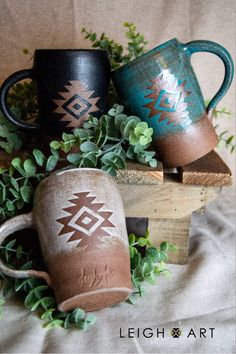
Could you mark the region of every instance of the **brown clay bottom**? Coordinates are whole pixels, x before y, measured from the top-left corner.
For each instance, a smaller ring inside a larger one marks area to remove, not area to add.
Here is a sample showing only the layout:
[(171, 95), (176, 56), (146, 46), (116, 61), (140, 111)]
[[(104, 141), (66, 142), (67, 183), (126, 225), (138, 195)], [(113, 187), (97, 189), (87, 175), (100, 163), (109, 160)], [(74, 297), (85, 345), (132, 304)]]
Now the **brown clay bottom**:
[(159, 159), (163, 162), (166, 167), (178, 167), (183, 166), (192, 162), (200, 158), (209, 152), (214, 149), (218, 142), (218, 138), (212, 125), (207, 115), (204, 115), (197, 123), (191, 124), (191, 126), (183, 132), (163, 137), (155, 140), (155, 146), (157, 150), (157, 154)]
[(124, 301), (130, 296), (131, 290), (127, 288), (112, 288), (108, 289), (102, 289), (82, 294), (73, 297), (60, 303), (58, 306), (58, 310), (65, 312), (69, 311), (75, 308), (79, 307), (88, 312), (102, 309), (106, 307), (110, 307), (114, 305)]
[(69, 311), (79, 306), (86, 311), (93, 311), (114, 305), (127, 299), (132, 290), (130, 271), (130, 260), (127, 248), (121, 240), (114, 244), (110, 244), (104, 247), (88, 250), (80, 251), (79, 248), (71, 252), (58, 255), (52, 258), (48, 264), (49, 271), (52, 281), (52, 286), (54, 290), (59, 310), (64, 311)]

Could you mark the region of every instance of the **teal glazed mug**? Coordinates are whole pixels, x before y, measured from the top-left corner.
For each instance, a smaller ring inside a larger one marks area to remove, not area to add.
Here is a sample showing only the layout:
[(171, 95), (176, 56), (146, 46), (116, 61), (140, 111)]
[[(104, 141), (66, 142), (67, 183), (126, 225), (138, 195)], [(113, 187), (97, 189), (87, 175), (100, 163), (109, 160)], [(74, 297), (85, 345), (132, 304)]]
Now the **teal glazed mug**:
[[(123, 103), (129, 111), (148, 123), (153, 129), (154, 142), (158, 156), (167, 167), (176, 167), (185, 165), (205, 155), (216, 146), (218, 139), (210, 118), (212, 111), (228, 90), (233, 78), (234, 69), (231, 56), (225, 48), (214, 42), (202, 40), (198, 40), (183, 44), (176, 39), (172, 39), (122, 67), (115, 70), (112, 74), (113, 82)], [(223, 84), (206, 108), (198, 82), (190, 62), (191, 55), (197, 52), (209, 52), (215, 54), (224, 62), (225, 74)]]

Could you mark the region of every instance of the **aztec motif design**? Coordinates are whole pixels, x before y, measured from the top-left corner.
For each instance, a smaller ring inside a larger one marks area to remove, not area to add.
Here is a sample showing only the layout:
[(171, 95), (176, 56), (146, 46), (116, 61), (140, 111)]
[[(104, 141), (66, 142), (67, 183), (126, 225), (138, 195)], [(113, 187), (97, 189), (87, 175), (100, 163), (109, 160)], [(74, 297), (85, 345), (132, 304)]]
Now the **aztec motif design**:
[(61, 91), (57, 93), (61, 96), (61, 99), (54, 99), (53, 101), (57, 106), (54, 111), (54, 113), (64, 114), (60, 120), (68, 122), (66, 127), (71, 128), (76, 128), (81, 126), (84, 121), (88, 120), (90, 114), (99, 111), (99, 109), (96, 105), (100, 97), (91, 98), (95, 91), (88, 91), (85, 86), (78, 80), (69, 81), (69, 84), (63, 87), (68, 91)]
[(166, 121), (167, 125), (172, 124), (175, 126), (183, 120), (183, 119), (188, 118), (188, 114), (187, 107), (190, 104), (185, 102), (185, 98), (192, 93), (186, 89), (186, 81), (179, 84), (177, 79), (166, 70), (162, 74), (151, 80), (151, 85), (146, 88), (152, 91), (152, 92), (144, 97), (153, 100), (143, 106), (150, 110), (149, 117), (150, 118), (157, 116), (158, 122)]
[(89, 243), (93, 236), (97, 237), (102, 236), (110, 236), (110, 233), (104, 228), (112, 227), (116, 226), (109, 220), (113, 212), (109, 211), (103, 211), (102, 209), (105, 203), (96, 203), (95, 201), (97, 197), (95, 196), (91, 196), (89, 192), (82, 192), (74, 194), (75, 198), (68, 200), (72, 205), (62, 209), (70, 215), (57, 219), (56, 221), (63, 225), (58, 235), (59, 236), (69, 233), (71, 234), (67, 242), (78, 240), (77, 246), (82, 244)]

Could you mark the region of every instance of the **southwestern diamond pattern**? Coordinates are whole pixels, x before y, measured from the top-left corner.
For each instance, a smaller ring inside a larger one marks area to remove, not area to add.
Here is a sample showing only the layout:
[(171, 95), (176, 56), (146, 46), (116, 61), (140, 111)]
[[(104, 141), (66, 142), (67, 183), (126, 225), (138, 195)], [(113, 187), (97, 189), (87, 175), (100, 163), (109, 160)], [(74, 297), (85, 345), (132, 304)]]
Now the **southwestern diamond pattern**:
[(63, 225), (58, 235), (58, 236), (62, 236), (66, 234), (71, 233), (68, 242), (78, 240), (80, 245), (83, 244), (89, 243), (92, 237), (106, 236), (110, 236), (110, 233), (104, 228), (115, 227), (115, 226), (109, 219), (113, 213), (110, 211), (104, 211), (103, 208), (105, 204), (103, 203), (96, 203), (95, 201), (97, 197), (95, 196), (91, 196), (89, 192), (82, 192), (74, 194), (75, 198), (68, 201), (73, 205), (62, 209), (69, 215), (58, 219), (56, 221)]
[(88, 91), (84, 84), (78, 80), (71, 80), (67, 86), (66, 84), (63, 88), (64, 91), (57, 92), (61, 97), (61, 99), (54, 99), (53, 102), (58, 106), (54, 109), (54, 113), (62, 114), (60, 120), (63, 121), (68, 122), (67, 127), (70, 128), (76, 128), (81, 126), (84, 121), (88, 120), (89, 116), (91, 113), (99, 111), (99, 109), (96, 105), (100, 97), (92, 97), (95, 91)]
[(162, 74), (151, 80), (151, 85), (146, 88), (152, 92), (145, 96), (150, 101), (143, 106), (149, 110), (150, 110), (148, 118), (156, 117), (159, 122), (165, 121), (167, 125), (171, 124), (176, 125), (182, 122), (188, 118), (187, 104), (185, 101), (187, 97), (192, 93), (186, 89), (186, 81), (179, 83), (175, 76), (171, 74), (168, 70), (164, 70)]
[(90, 102), (86, 101), (84, 98), (77, 94), (76, 94), (72, 97), (62, 105), (62, 107), (67, 113), (72, 115), (74, 118), (78, 119), (84, 115), (92, 106)]

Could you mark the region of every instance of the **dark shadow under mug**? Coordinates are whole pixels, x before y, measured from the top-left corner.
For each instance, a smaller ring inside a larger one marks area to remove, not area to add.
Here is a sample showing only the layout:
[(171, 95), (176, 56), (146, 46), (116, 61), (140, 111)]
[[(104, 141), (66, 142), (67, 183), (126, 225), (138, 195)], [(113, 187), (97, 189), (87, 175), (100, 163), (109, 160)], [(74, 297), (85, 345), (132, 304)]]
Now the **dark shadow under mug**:
[[(105, 113), (108, 107), (108, 92), (110, 80), (110, 65), (108, 52), (105, 50), (99, 50), (49, 49), (36, 49), (34, 56), (33, 68), (16, 72), (6, 79), (2, 85), (0, 92), (0, 108), (8, 120), (20, 127), (25, 129), (36, 130), (41, 129), (49, 135), (57, 135), (64, 131), (70, 131), (82, 125), (91, 113), (94, 117), (98, 117)], [(37, 98), (39, 109), (39, 124), (33, 124), (17, 118), (10, 110), (7, 104), (7, 95), (11, 87), (17, 82), (26, 78), (30, 78), (36, 81)]]

